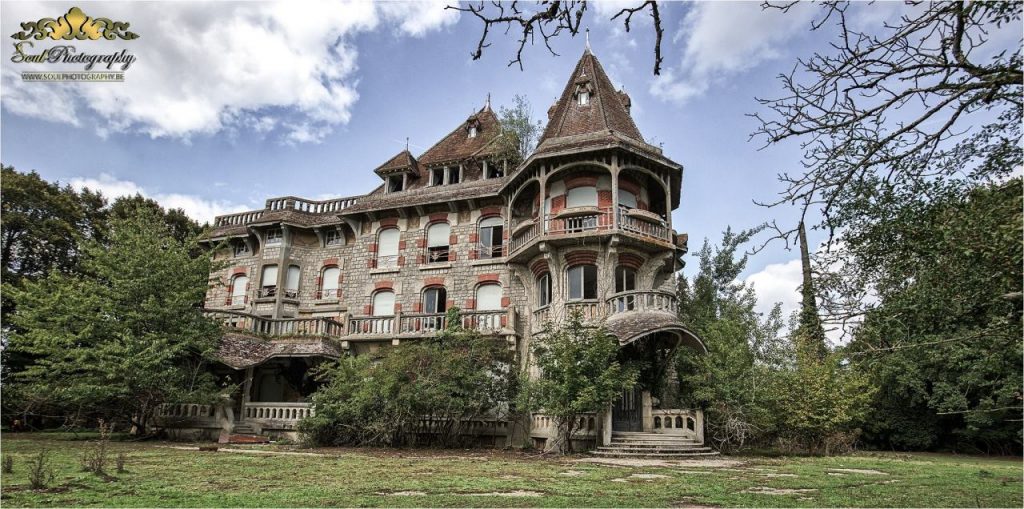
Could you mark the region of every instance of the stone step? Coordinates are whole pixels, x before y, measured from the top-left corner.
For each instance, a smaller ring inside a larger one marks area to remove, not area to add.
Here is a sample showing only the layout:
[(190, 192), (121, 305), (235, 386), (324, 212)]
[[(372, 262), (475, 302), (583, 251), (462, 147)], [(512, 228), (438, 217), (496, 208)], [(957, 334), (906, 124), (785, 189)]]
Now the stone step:
[(612, 443), (608, 445), (598, 447), (598, 450), (613, 449), (631, 451), (663, 451), (667, 450), (680, 451), (705, 450), (711, 450), (710, 447), (695, 445), (690, 446), (686, 445), (681, 446), (675, 445), (647, 446), (632, 446)]
[(661, 445), (676, 446), (699, 446), (704, 444), (693, 441), (625, 441), (613, 439), (610, 444), (613, 444), (647, 446), (657, 446)]
[(252, 434), (240, 434), (232, 433), (228, 435), (226, 444), (265, 444), (270, 442), (269, 437)]
[(709, 457), (718, 456), (720, 453), (716, 451), (696, 452), (667, 453), (631, 452), (619, 452), (595, 451), (591, 454), (601, 457), (622, 458), (643, 458), (666, 459), (680, 458)]
[(682, 434), (644, 433), (646, 432), (613, 432), (611, 437), (620, 438), (632, 438), (655, 439), (692, 439)]

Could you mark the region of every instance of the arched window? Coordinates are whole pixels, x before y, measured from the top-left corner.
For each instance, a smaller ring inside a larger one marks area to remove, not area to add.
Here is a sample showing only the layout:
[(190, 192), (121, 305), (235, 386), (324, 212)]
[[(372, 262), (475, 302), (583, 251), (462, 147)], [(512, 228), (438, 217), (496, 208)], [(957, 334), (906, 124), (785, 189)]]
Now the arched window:
[(284, 297), (293, 299), (298, 297), (299, 286), (301, 273), (300, 267), (296, 265), (289, 265), (286, 277), (286, 283)]
[(597, 299), (597, 267), (594, 265), (587, 265), (578, 265), (571, 267), (567, 270), (568, 287), (569, 291), (568, 296), (569, 300)]
[(277, 265), (265, 265), (262, 270), (261, 279), (261, 285), (259, 295), (261, 297), (269, 297), (276, 296), (277, 288), (278, 269)]
[(379, 268), (386, 268), (397, 267), (398, 263), (399, 243), (400, 231), (396, 228), (387, 228), (380, 231), (378, 235), (378, 248), (376, 260), (376, 266)]
[(424, 313), (432, 314), (445, 313), (446, 311), (446, 304), (447, 296), (445, 287), (438, 286), (426, 288), (423, 293), (423, 300), (422, 305)]
[(319, 298), (323, 299), (332, 298), (337, 298), (339, 295), (338, 288), (339, 290), (340, 269), (336, 266), (329, 266), (322, 269)]
[(489, 217), (481, 221), (479, 225), (479, 258), (485, 259), (501, 257), (503, 253), (503, 228), (504, 222), (501, 217)]
[(623, 207), (630, 209), (637, 208), (638, 201), (636, 196), (633, 192), (629, 191), (619, 188), (618, 193), (618, 204)]
[(243, 274), (238, 274), (231, 279), (229, 305), (242, 305), (246, 303), (246, 297), (249, 281), (248, 275)]
[(617, 293), (636, 290), (636, 270), (630, 267), (620, 265), (616, 267), (615, 278), (615, 292)]
[(373, 294), (372, 303), (372, 316), (393, 316), (395, 313), (395, 295), (393, 291), (389, 290), (382, 290)]
[(445, 262), (449, 261), (449, 251), (450, 225), (444, 222), (430, 224), (427, 229), (427, 245), (426, 262), (430, 263)]
[[(630, 292), (636, 290), (636, 270), (630, 267), (619, 265), (615, 271), (615, 293)], [(636, 305), (636, 295), (628, 295), (616, 297), (614, 301), (618, 311), (634, 310)]]
[(502, 309), (501, 301), (502, 299), (502, 289), (501, 285), (494, 283), (489, 283), (478, 286), (476, 292), (476, 309), (481, 311), (490, 310), (498, 310)]
[(566, 194), (566, 208), (593, 206), (594, 207), (598, 206), (598, 195), (596, 187), (590, 186), (585, 186), (581, 187), (576, 187), (568, 190)]
[(550, 273), (546, 272), (537, 277), (537, 299), (539, 308), (551, 304), (551, 295), (552, 289)]

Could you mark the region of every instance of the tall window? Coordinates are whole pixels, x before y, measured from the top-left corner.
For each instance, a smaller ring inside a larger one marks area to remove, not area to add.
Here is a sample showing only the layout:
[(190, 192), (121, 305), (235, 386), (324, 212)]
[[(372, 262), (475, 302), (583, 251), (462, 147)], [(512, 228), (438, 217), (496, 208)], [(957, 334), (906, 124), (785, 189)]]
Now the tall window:
[(633, 192), (625, 190), (620, 188), (618, 192), (618, 204), (621, 206), (632, 209), (637, 208), (637, 197)]
[(239, 274), (232, 278), (231, 282), (229, 302), (230, 305), (241, 305), (246, 303), (246, 295), (249, 279), (245, 274)]
[(624, 266), (617, 266), (615, 274), (615, 292), (617, 293), (636, 290), (636, 271), (632, 268)]
[(493, 283), (483, 284), (477, 287), (476, 296), (476, 310), (498, 310), (502, 309), (501, 303), (502, 293), (502, 288), (499, 284)]
[(261, 280), (260, 297), (271, 297), (276, 295), (277, 288), (278, 268), (276, 265), (267, 265), (262, 268)]
[(456, 184), (460, 182), (461, 172), (461, 166), (453, 166), (447, 168), (448, 172), (448, 184)]
[(284, 297), (293, 299), (298, 297), (299, 285), (301, 273), (300, 267), (296, 265), (289, 265), (286, 277), (286, 283)]
[(549, 305), (551, 301), (552, 286), (550, 273), (545, 272), (537, 278), (537, 296), (538, 306), (541, 307)]
[(568, 296), (569, 300), (597, 299), (597, 267), (594, 265), (577, 265), (569, 268), (567, 272), (569, 293)]
[(478, 135), (478, 130), (476, 126), (471, 126), (469, 129), (469, 135), (468, 133), (469, 138), (474, 138)]
[(566, 196), (566, 208), (590, 206), (598, 206), (598, 195), (596, 187), (588, 186), (576, 187), (567, 191)]
[(320, 299), (337, 298), (339, 295), (338, 291), (339, 287), (340, 269), (335, 266), (331, 266), (324, 269), (321, 276)]
[(267, 231), (266, 236), (266, 246), (273, 246), (280, 245), (283, 241), (283, 232), (281, 228), (275, 228)]
[(588, 91), (581, 91), (578, 95), (578, 101), (580, 106), (585, 106), (589, 104), (589, 97), (590, 95)]
[(422, 304), (424, 313), (433, 314), (442, 313), (446, 312), (446, 289), (443, 287), (431, 287), (424, 290), (423, 295), (423, 300)]
[(479, 227), (480, 258), (492, 258), (501, 257), (503, 253), (502, 249), (503, 245), (503, 227), (504, 223), (502, 217), (492, 217), (484, 219), (480, 222)]
[(397, 267), (398, 263), (399, 243), (400, 231), (396, 228), (387, 228), (379, 232), (378, 237), (377, 268), (386, 268)]
[(374, 293), (372, 301), (372, 316), (393, 316), (395, 313), (395, 295), (393, 291), (389, 290), (382, 290)]
[(427, 263), (446, 262), (450, 260), (449, 253), (450, 227), (449, 223), (434, 223), (427, 227), (427, 248), (426, 259)]

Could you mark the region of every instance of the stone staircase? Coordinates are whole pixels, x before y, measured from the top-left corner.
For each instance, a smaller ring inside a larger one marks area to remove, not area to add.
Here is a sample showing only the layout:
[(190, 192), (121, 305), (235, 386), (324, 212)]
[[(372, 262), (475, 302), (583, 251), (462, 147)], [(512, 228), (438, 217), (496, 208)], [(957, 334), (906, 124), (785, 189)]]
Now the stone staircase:
[(218, 441), (219, 443), (232, 444), (264, 444), (270, 442), (269, 438), (265, 436), (257, 434), (255, 430), (251, 425), (243, 423), (238, 423), (233, 426), (231, 433), (222, 433)]
[(699, 457), (717, 456), (719, 453), (690, 438), (674, 435), (639, 432), (613, 432), (611, 444), (599, 447), (592, 453), (600, 457), (633, 458), (681, 459)]

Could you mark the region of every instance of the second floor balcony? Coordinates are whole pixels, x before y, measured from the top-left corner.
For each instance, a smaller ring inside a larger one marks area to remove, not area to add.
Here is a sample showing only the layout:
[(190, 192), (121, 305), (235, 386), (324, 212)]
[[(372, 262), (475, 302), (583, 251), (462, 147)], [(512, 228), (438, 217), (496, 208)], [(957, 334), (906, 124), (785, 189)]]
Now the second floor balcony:
[(561, 211), (556, 214), (548, 214), (523, 221), (513, 227), (509, 245), (509, 254), (516, 255), (540, 239), (554, 239), (609, 232), (619, 232), (664, 245), (671, 245), (674, 240), (674, 234), (665, 218), (649, 211), (620, 206), (618, 207), (580, 207)]
[(532, 311), (531, 330), (535, 332), (541, 332), (547, 324), (565, 321), (575, 313), (579, 313), (585, 323), (594, 324), (623, 313), (638, 312), (656, 312), (669, 313), (674, 315), (678, 313), (678, 298), (672, 293), (654, 290), (638, 290), (618, 293), (604, 299), (590, 299), (567, 302), (557, 310), (552, 306), (545, 306)]

